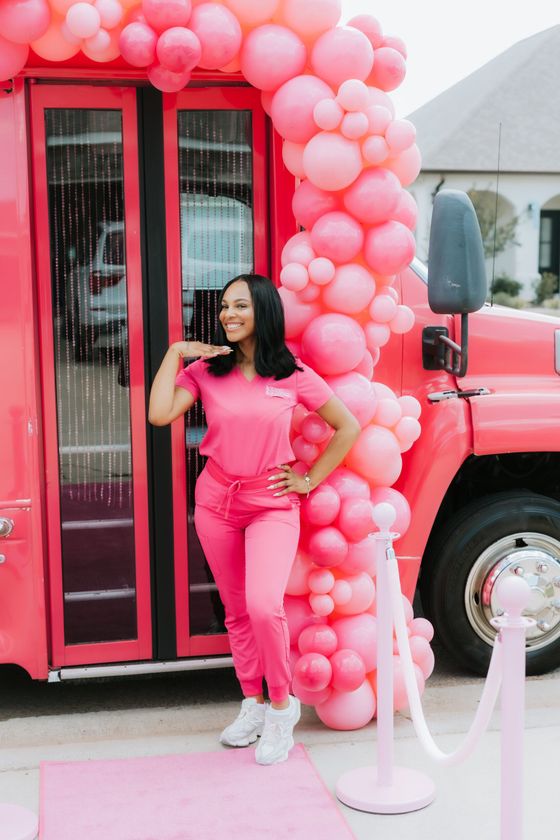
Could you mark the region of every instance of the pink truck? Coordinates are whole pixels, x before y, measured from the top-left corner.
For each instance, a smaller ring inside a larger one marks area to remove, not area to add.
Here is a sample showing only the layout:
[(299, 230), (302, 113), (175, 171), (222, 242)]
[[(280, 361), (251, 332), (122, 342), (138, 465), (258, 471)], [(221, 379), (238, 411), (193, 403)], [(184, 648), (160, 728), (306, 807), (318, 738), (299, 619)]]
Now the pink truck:
[[(30, 66), (0, 93), (0, 247), (2, 271), (0, 318), (0, 662), (18, 665), (36, 679), (56, 680), (99, 675), (217, 667), (231, 663), (221, 607), (192, 525), (194, 480), (201, 465), (197, 447), (205, 425), (201, 412), (167, 429), (151, 429), (146, 422), (146, 392), (168, 342), (190, 335), (210, 339), (218, 289), (239, 264), (278, 277), (280, 248), (296, 228), (290, 206), (294, 180), (283, 166), (280, 145), (256, 93), (237, 74), (199, 73), (184, 92), (161, 95), (127, 69)], [(462, 197), (446, 196), (451, 203), (433, 224), (429, 293), (426, 268), (416, 260), (398, 279), (399, 296), (417, 315), (413, 331), (390, 339), (375, 375), (399, 394), (412, 394), (422, 403), (422, 436), (407, 454), (398, 486), (413, 508), (412, 527), (396, 545), (405, 593), (412, 598), (418, 585), (424, 610), (454, 658), (468, 668), (484, 673), (494, 634), (490, 621), (500, 608), (495, 596), (497, 581), (509, 574), (523, 575), (533, 591), (529, 612), (538, 622), (526, 641), (530, 674), (560, 665), (560, 322), (550, 317), (485, 305), (480, 259), (469, 262), (478, 234), (463, 250), (448, 222), (453, 207), (466, 212)], [(448, 258), (458, 271), (451, 283), (442, 268)]]

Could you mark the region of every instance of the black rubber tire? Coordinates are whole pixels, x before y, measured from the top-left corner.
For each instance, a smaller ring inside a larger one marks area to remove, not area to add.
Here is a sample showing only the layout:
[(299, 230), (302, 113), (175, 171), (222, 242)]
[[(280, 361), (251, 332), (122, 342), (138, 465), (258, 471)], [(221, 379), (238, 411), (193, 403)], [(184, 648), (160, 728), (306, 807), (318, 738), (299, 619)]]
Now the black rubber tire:
[[(492, 647), (475, 632), (469, 620), (464, 602), (467, 580), (472, 567), (482, 552), (494, 542), (511, 534), (526, 531), (546, 534), (560, 541), (560, 503), (554, 499), (529, 492), (511, 491), (486, 496), (460, 510), (447, 520), (430, 539), (423, 562), (419, 585), (424, 613), (434, 625), (438, 637), (443, 645), (462, 666), (479, 674), (486, 675)], [(560, 666), (560, 638), (539, 650), (527, 650), (527, 673), (531, 675), (544, 673)]]

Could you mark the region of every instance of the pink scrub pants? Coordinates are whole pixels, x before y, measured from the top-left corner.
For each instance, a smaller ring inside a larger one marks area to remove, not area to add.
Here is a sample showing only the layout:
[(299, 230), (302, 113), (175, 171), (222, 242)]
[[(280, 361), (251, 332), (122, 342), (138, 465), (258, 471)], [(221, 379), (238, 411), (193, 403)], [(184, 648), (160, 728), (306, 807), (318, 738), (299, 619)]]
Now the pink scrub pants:
[(235, 669), (244, 696), (256, 696), (262, 692), (262, 680), (266, 679), (270, 698), (274, 703), (287, 699), (291, 677), (289, 657), (290, 647), (289, 632), (283, 605), (284, 594), (298, 545), (300, 525), (299, 498), (296, 493), (274, 498), (268, 477), (275, 474), (274, 468), (261, 477), (243, 478), (227, 475), (210, 459), (198, 479), (195, 490), (195, 526), (225, 609), (227, 627)]

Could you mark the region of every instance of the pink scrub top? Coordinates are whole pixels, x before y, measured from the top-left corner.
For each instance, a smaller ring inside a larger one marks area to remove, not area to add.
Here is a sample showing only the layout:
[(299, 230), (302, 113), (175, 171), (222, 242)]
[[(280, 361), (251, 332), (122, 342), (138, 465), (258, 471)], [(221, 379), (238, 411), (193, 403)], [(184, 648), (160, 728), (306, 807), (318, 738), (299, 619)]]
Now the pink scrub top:
[(322, 406), (333, 396), (333, 391), (321, 377), (308, 366), (298, 361), (302, 371), (296, 370), (291, 376), (278, 380), (256, 376), (249, 382), (237, 366), (226, 376), (217, 377), (210, 373), (207, 363), (200, 359), (186, 366), (177, 376), (176, 385), (187, 390), (197, 399), (201, 399), (205, 411), (208, 429), (200, 445), (200, 453), (211, 458), (228, 474), (242, 477), (259, 475), (280, 464), (293, 462), (295, 458), (290, 441), (290, 432), (293, 410), (301, 402), (308, 410), (313, 411)]

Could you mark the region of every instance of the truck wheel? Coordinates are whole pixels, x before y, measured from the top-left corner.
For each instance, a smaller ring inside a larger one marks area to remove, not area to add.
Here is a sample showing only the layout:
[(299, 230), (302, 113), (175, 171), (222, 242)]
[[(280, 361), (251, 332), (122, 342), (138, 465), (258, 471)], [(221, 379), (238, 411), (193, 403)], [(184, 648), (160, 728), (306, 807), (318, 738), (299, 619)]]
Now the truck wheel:
[(458, 511), (430, 539), (422, 567), (420, 590), (425, 614), (431, 620), (442, 643), (458, 662), (477, 673), (486, 674), (496, 632), (490, 622), (492, 618), (501, 614), (496, 594), (499, 581), (512, 574), (522, 575), (531, 588), (531, 599), (524, 614), (537, 622), (527, 633), (527, 674), (540, 674), (560, 666), (560, 503), (553, 499), (532, 493), (515, 491), (486, 496)]

